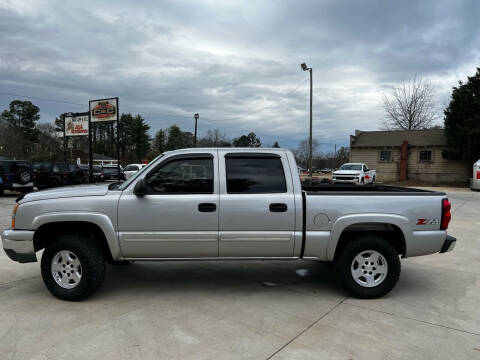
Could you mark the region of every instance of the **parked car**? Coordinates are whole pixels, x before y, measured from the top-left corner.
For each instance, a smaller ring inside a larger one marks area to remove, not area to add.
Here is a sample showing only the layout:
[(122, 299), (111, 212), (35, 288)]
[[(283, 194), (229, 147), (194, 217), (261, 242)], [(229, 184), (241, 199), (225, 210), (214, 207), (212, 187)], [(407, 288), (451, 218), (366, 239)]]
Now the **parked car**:
[(93, 178), (94, 182), (100, 182), (104, 181), (104, 175), (103, 171), (102, 166), (98, 165), (94, 165), (93, 168)]
[(454, 248), (456, 239), (446, 233), (450, 218), (450, 204), (444, 192), (385, 186), (367, 187), (326, 185), (302, 189), (293, 153), (283, 149), (237, 148), (185, 149), (165, 153), (124, 182), (57, 189), (31, 193), (19, 198), (13, 211), (12, 228), (2, 233), (3, 248), (12, 261), (33, 262), (37, 260), (36, 252), (44, 249), (41, 261), (41, 273), (46, 286), (53, 295), (66, 300), (78, 300), (94, 293), (102, 284), (105, 274), (105, 261), (247, 259), (304, 259), (332, 262), (343, 284), (351, 295), (362, 298), (375, 298), (385, 295), (395, 286), (400, 275), (400, 258), (447, 252)]
[(24, 193), (32, 191), (34, 185), (33, 181), (34, 177), (32, 167), (32, 163), (28, 161), (14, 160), (0, 160), (0, 195), (4, 195), (4, 190), (10, 190)]
[(320, 172), (323, 174), (327, 174), (332, 172), (332, 169), (328, 168), (323, 168), (325, 169), (321, 169)]
[(333, 172), (332, 179), (332, 183), (336, 184), (340, 183), (347, 184), (357, 184), (359, 185), (370, 184), (374, 185), (376, 181), (376, 170), (372, 170), (368, 169), (367, 165), (363, 163), (347, 163), (342, 165), (339, 169)]
[(473, 174), (472, 178), (470, 182), (470, 186), (472, 190), (480, 190), (480, 160), (479, 160), (473, 164)]
[(120, 175), (119, 172), (117, 165), (105, 166), (105, 164), (102, 168), (103, 175), (103, 179), (104, 181), (109, 180), (124, 180), (125, 176), (122, 168), (120, 165)]
[(128, 164), (124, 169), (125, 178), (127, 179), (137, 172), (138, 171), (146, 165), (144, 164)]
[(69, 170), (67, 164), (60, 162), (33, 162), (34, 178), (34, 184), (38, 189), (51, 188), (68, 185), (69, 183)]

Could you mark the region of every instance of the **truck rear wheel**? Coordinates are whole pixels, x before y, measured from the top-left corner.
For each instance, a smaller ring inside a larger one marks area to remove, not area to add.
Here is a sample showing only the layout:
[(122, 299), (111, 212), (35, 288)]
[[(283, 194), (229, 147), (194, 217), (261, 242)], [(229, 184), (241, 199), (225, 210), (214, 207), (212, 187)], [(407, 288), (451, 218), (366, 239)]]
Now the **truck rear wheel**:
[(61, 235), (46, 247), (41, 260), (41, 269), (42, 277), (46, 286), (51, 293), (62, 300), (77, 301), (86, 298), (95, 292), (103, 284), (105, 273), (105, 260), (102, 251), (98, 245), (86, 235), (74, 234)]
[(372, 235), (362, 235), (361, 237), (347, 244), (342, 250), (335, 263), (335, 267), (343, 285), (349, 293), (358, 298), (379, 298), (391, 291), (399, 279), (401, 268), (399, 257), (393, 246), (380, 236)]

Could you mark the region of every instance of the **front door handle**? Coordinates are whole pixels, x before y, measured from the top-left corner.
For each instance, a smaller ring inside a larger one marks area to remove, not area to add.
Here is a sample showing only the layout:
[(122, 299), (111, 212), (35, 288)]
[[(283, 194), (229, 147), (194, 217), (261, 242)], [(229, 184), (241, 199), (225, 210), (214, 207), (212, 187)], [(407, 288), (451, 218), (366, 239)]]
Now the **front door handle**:
[(273, 203), (269, 205), (269, 208), (270, 212), (286, 212), (288, 209), (287, 205), (283, 203)]
[(198, 205), (198, 211), (201, 212), (215, 212), (216, 210), (216, 204), (214, 203), (202, 203)]

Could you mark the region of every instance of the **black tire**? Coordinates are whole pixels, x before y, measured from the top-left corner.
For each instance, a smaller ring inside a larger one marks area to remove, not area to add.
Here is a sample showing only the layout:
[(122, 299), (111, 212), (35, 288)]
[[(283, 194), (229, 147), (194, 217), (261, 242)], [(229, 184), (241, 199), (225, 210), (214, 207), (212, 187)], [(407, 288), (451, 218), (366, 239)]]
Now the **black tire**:
[[(399, 278), (401, 270), (401, 266), (399, 257), (393, 246), (380, 236), (376, 235), (365, 234), (352, 241), (345, 245), (335, 262), (335, 268), (340, 279), (343, 285), (348, 292), (355, 297), (360, 298), (369, 299), (382, 297), (393, 289)], [(368, 250), (373, 250), (381, 254), (387, 262), (388, 270), (384, 280), (377, 285), (372, 287), (366, 287), (359, 284), (355, 281), (352, 272), (352, 266), (356, 256)]]
[(47, 187), (51, 188), (60, 186), (61, 185), (61, 181), (56, 177), (52, 177), (48, 179), (47, 183)]
[(85, 182), (86, 175), (84, 170), (79, 168), (76, 168), (72, 173), (72, 177), (75, 183), (80, 184)]
[[(90, 239), (88, 235), (74, 234), (67, 234), (59, 236), (50, 244), (45, 248), (41, 261), (41, 269), (42, 277), (47, 288), (53, 295), (62, 300), (75, 301), (81, 300), (93, 294), (102, 284), (104, 280), (106, 267), (103, 252), (96, 242)], [(75, 287), (68, 289), (61, 286), (55, 280), (51, 270), (52, 262), (55, 255), (61, 250), (66, 250), (71, 252), (77, 256), (81, 266), (81, 279)]]

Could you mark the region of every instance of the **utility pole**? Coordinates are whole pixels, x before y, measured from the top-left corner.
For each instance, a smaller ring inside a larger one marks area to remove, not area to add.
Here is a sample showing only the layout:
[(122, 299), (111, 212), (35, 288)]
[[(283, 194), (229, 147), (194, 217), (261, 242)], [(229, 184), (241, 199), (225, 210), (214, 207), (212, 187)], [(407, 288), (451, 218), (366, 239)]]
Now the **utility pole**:
[(197, 113), (194, 114), (195, 123), (194, 140), (194, 147), (198, 146), (197, 145), (197, 121), (199, 117), (199, 114)]
[(310, 74), (310, 123), (309, 144), (309, 157), (308, 161), (309, 175), (311, 179), (312, 177), (312, 171), (313, 151), (313, 138), (312, 129), (313, 125), (312, 116), (312, 109), (313, 101), (312, 97), (313, 93), (312, 70), (312, 67), (308, 68), (306, 64), (302, 62), (301, 67), (303, 71), (307, 71), (308, 70)]

